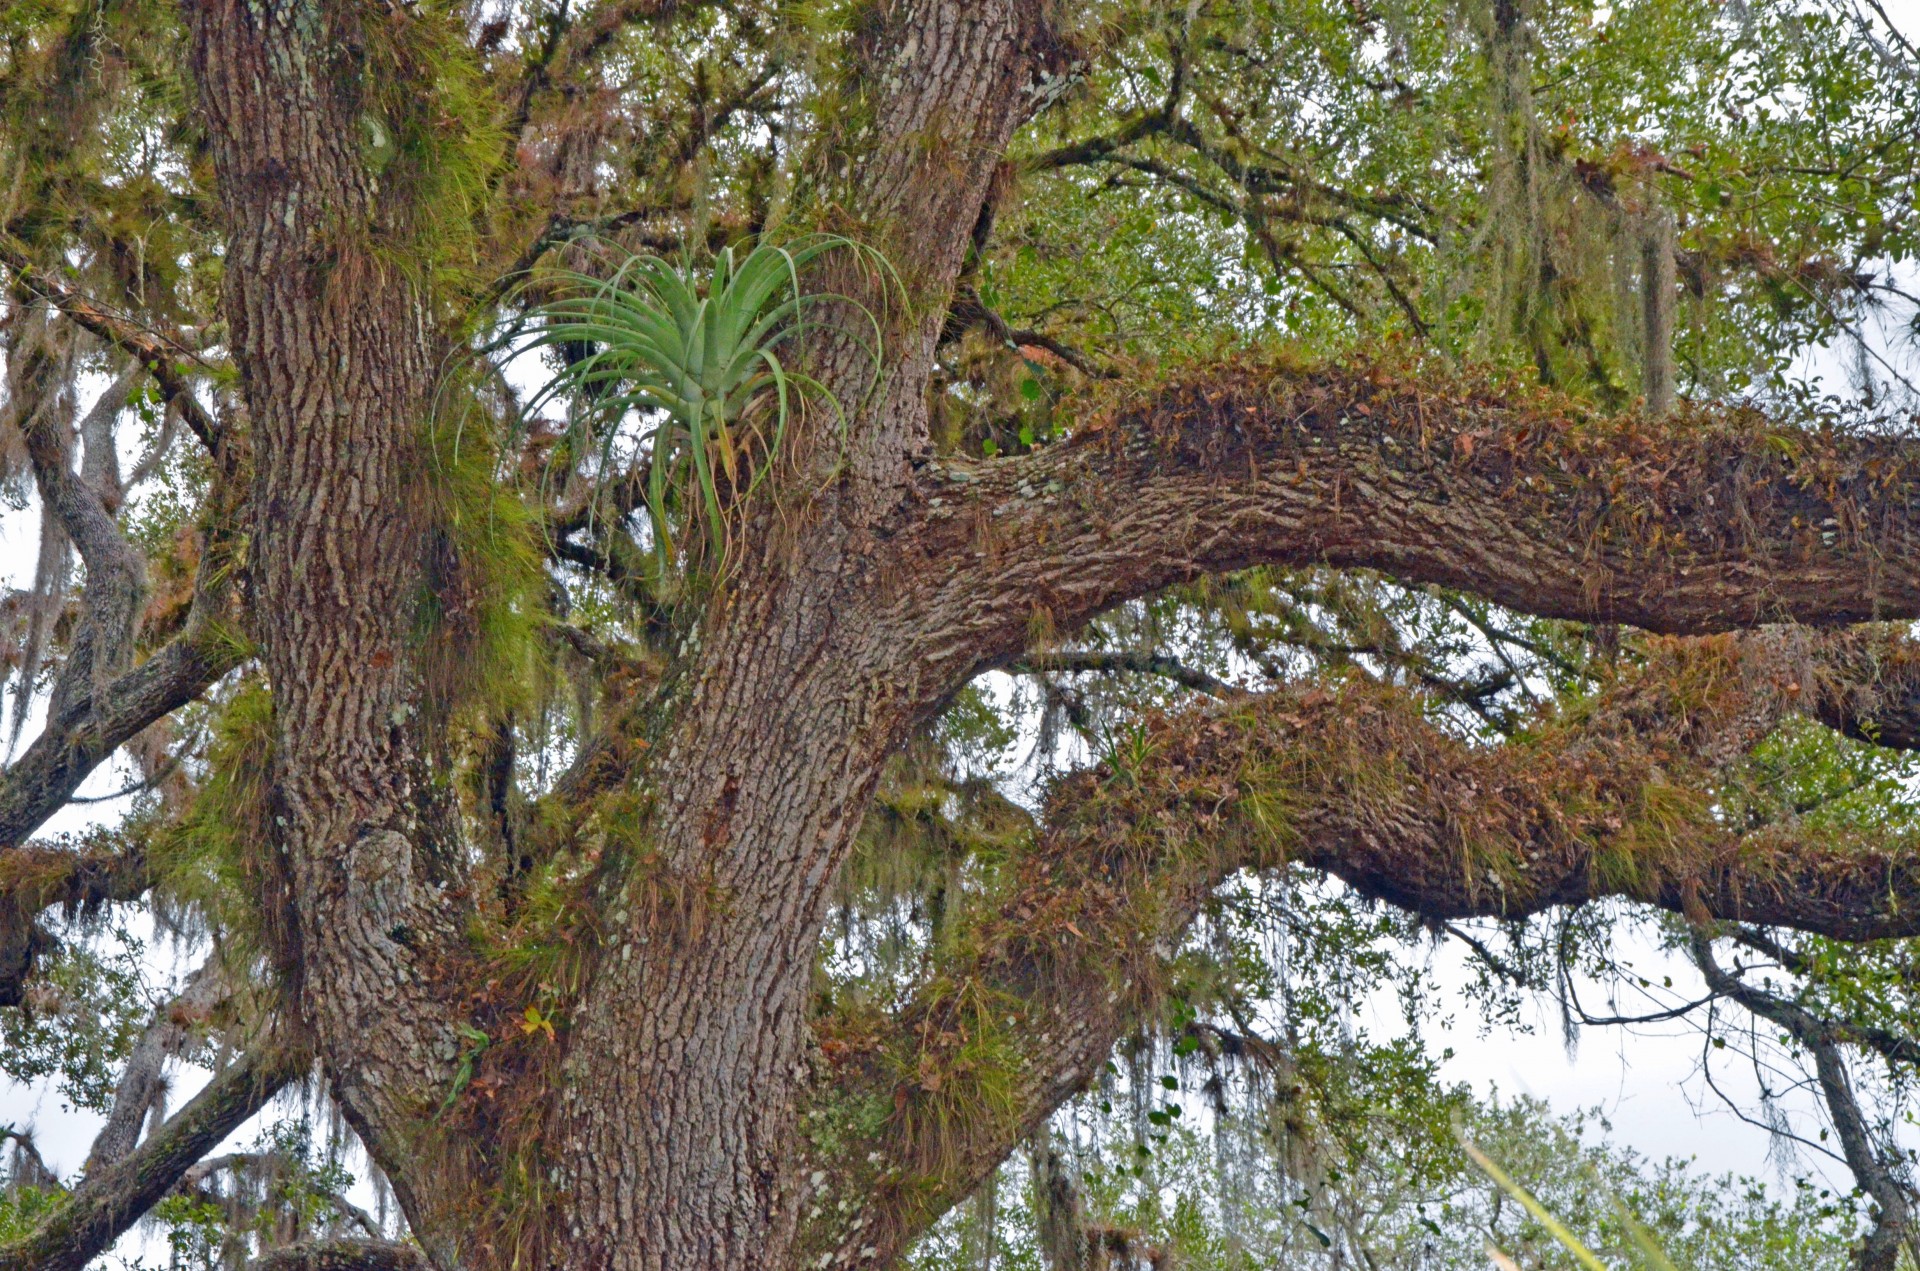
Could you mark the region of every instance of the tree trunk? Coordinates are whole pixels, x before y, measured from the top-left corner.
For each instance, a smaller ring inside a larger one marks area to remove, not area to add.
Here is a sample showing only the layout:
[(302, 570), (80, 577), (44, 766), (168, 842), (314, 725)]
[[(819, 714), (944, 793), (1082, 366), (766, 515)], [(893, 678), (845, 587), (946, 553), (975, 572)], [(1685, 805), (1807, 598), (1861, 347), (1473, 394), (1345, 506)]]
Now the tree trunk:
[(437, 1262), (479, 1265), (512, 1257), (505, 1243), (464, 1238), (502, 1176), (556, 1182), (566, 1201), (505, 1219), (535, 1226), (547, 1261), (571, 1268), (731, 1268), (781, 1265), (796, 1225), (795, 1091), (806, 1073), (808, 981), (830, 888), (887, 754), (944, 689), (915, 672), (903, 615), (873, 605), (875, 524), (893, 514), (925, 427), (924, 380), (945, 299), (999, 155), (1028, 100), (1002, 91), (1022, 68), (1038, 11), (937, 1), (899, 12), (866, 52), (891, 89), (876, 109), (876, 152), (848, 193), (895, 256), (913, 299), (877, 296), (889, 338), (881, 392), (867, 395), (874, 367), (837, 346), (823, 369), (861, 409), (845, 461), (853, 479), (807, 504), (804, 553), (767, 538), (700, 625), (655, 717), (643, 848), (601, 863), (603, 934), (570, 1015), (566, 1059), (542, 1147), (526, 1158), (415, 1151), (460, 1063), (459, 883), (424, 782), (414, 610), (423, 584), (421, 530), (411, 510), (435, 368), (426, 296), (390, 260), (395, 221), (361, 141), (378, 122), (377, 105), (358, 96), (377, 31), (344, 6), (249, 6), (209, 0), (194, 7), (196, 70), (231, 228), (226, 302), (256, 437), (254, 583), (276, 719), (272, 942), (343, 1103)]
[(423, 579), (416, 497), (434, 373), (424, 295), (379, 246), (390, 227), (362, 153), (367, 105), (357, 95), (366, 32), (333, 7), (206, 1), (192, 6), (195, 67), (229, 226), (224, 303), (254, 436), (252, 583), (262, 657), (273, 695), (274, 744), (266, 925), (269, 943), (348, 1117), (392, 1180), (418, 1231), (431, 1240), (442, 1204), (409, 1148), (421, 1110), (447, 1089), (456, 1047), (443, 965), (460, 933), (447, 862), (431, 851), (435, 828), (424, 813), (415, 620)]
[(902, 720), (883, 700), (894, 672), (878, 655), (876, 634), (835, 628), (833, 581), (805, 570), (781, 587), (742, 594), (706, 637), (715, 644), (650, 773), (655, 794), (649, 859), (632, 871), (611, 904), (604, 966), (581, 1002), (552, 1143), (571, 1199), (559, 1264), (583, 1268), (723, 1268), (779, 1265), (795, 1220), (794, 1090), (806, 1073), (807, 989), (830, 886)]

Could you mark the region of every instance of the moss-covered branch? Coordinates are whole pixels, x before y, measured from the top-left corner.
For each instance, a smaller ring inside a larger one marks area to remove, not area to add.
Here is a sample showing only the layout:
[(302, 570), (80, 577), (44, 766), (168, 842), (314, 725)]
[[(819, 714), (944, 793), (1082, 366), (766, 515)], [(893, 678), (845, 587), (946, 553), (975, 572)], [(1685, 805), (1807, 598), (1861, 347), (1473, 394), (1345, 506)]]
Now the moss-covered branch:
[(86, 1178), (34, 1232), (0, 1248), (0, 1271), (78, 1271), (110, 1246), (173, 1187), (188, 1169), (303, 1071), (304, 1061), (291, 1051), (271, 1047), (243, 1057), (221, 1073), (123, 1160)]
[(217, 621), (218, 602), (198, 596), (185, 630), (145, 662), (106, 684), (103, 690), (82, 696), (55, 718), (0, 779), (0, 853), (22, 842), (66, 802), (100, 763), (149, 725), (191, 702), (242, 660), (245, 650)]
[(150, 886), (151, 873), (143, 850), (117, 850), (101, 835), (77, 847), (32, 847), (0, 852), (0, 1007), (18, 1005), (37, 958), (54, 947), (54, 941), (36, 922), (42, 912), (57, 907), (72, 911), (89, 911), (105, 904), (137, 898)]
[(845, 1006), (821, 1019), (822, 1092), (807, 1124), (816, 1162), (806, 1214), (809, 1254), (824, 1266), (879, 1266), (972, 1189), (1061, 1103), (1093, 1079), (1119, 1039), (1150, 1015), (1185, 931), (1222, 881), (1238, 871), (1300, 864), (1338, 876), (1361, 892), (1435, 919), (1520, 916), (1615, 895), (1694, 915), (1787, 925), (1851, 939), (1920, 933), (1920, 844), (1802, 833), (1792, 823), (1739, 835), (1717, 820), (1717, 780), (1790, 713), (1838, 714), (1824, 685), (1870, 658), (1904, 667), (1912, 650), (1887, 632), (1820, 633), (1780, 627), (1757, 634), (1653, 641), (1648, 665), (1590, 702), (1497, 747), (1464, 741), (1433, 723), (1420, 698), (1358, 679), (1315, 684), (1158, 717), (1100, 768), (1065, 780), (1048, 800), (1043, 832), (1003, 868), (998, 892), (951, 939), (915, 999), (894, 1013)]
[(248, 1264), (248, 1271), (428, 1271), (430, 1264), (421, 1251), (411, 1245), (369, 1240), (332, 1240), (301, 1242), (270, 1251)]
[(151, 319), (136, 320), (115, 312), (54, 279), (36, 265), (30, 250), (9, 235), (0, 234), (0, 265), (12, 272), (15, 291), (50, 302), (77, 325), (137, 359), (153, 376), (163, 397), (212, 455), (220, 455), (223, 429), (201, 404), (178, 363), (196, 356), (177, 339), (164, 339), (150, 330)]
[[(133, 665), (144, 591), (144, 567), (100, 497), (70, 472), (63, 446), (44, 438), (30, 441), (42, 490), (81, 550), (90, 574), (82, 601), (83, 621), (71, 639), (67, 665), (57, 679), (43, 731), (0, 776), (0, 854), (25, 842), (47, 818), (64, 806), (98, 765), (152, 724), (193, 701), (245, 658), (248, 649), (234, 633), (232, 586), (242, 542), (242, 501), (250, 475), (245, 437), (226, 432), (219, 466), (202, 507), (191, 598), (179, 629), (145, 660)], [(36, 359), (21, 358), (16, 373), (30, 372)]]
[(905, 542), (902, 570), (929, 580), (917, 602), (941, 651), (993, 666), (1020, 656), (1037, 610), (1064, 632), (1110, 606), (1197, 576), (1264, 564), (1372, 567), (1407, 583), (1451, 586), (1526, 613), (1690, 634), (1785, 620), (1827, 624), (1920, 616), (1920, 442), (1892, 435), (1781, 427), (1755, 410), (1685, 406), (1660, 418), (1603, 416), (1540, 389), (1464, 378), (1440, 367), (1298, 369), (1268, 361), (1228, 360), (1147, 384), (1095, 387), (1079, 405), (1081, 424), (1069, 441), (1015, 459), (929, 462), (918, 479), (918, 533)]

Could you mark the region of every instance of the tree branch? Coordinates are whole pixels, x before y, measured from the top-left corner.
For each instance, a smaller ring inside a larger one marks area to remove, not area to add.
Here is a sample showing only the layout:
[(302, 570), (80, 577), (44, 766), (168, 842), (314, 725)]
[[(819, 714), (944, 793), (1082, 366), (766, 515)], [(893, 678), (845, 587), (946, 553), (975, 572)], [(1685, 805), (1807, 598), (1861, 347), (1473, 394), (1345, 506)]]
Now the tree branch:
[(424, 1254), (414, 1246), (374, 1240), (341, 1239), (298, 1243), (270, 1251), (248, 1264), (248, 1271), (430, 1271), (430, 1265)]
[[(1822, 1027), (1838, 1042), (1874, 1052), (1890, 1064), (1903, 1065), (1920, 1072), (1920, 1040), (1906, 1034), (1849, 1019), (1828, 1017), (1821, 1020)], [(1748, 927), (1736, 926), (1724, 933), (1732, 940), (1776, 961), (1785, 971), (1805, 977), (1813, 972), (1808, 960), (1761, 931)]]
[(866, 403), (843, 460), (855, 481), (857, 513), (887, 515), (907, 472), (907, 458), (927, 445), (925, 385), (955, 282), (973, 243), (973, 231), (1004, 181), (1000, 163), (1014, 130), (1068, 81), (1073, 53), (1049, 6), (1032, 0), (910, 0), (889, 7), (851, 43), (844, 82), (848, 100), (861, 100), (863, 153), (849, 154), (845, 135), (824, 129), (807, 165), (818, 206), (844, 205), (868, 244), (883, 253), (892, 267), (884, 277), (854, 259), (824, 262), (820, 290), (859, 300), (881, 325), (889, 371), (876, 388), (871, 336), (856, 338), (858, 327), (821, 343), (816, 377), (845, 401)]
[[(60, 394), (57, 382), (64, 374), (47, 310), (30, 302), (9, 349), (8, 380), (16, 391), (8, 409), (9, 423), (21, 433), (41, 498), (85, 563), (87, 579), (78, 623), (69, 642), (66, 660), (54, 683), (48, 714), (57, 716), (125, 670), (131, 661), (146, 588), (145, 561), (121, 531), (106, 500), (121, 497), (116, 482), (105, 480), (110, 469), (90, 443), (86, 462), (98, 470), (99, 486), (73, 470), (74, 432), (70, 418), (52, 406)], [(87, 423), (92, 442), (111, 445), (110, 424), (125, 402), (126, 381), (109, 387)], [(30, 678), (36, 668), (25, 667), (22, 673)]]
[(1065, 651), (1033, 654), (1009, 668), (1015, 672), (1033, 674), (1057, 673), (1142, 674), (1158, 676), (1190, 689), (1215, 697), (1224, 697), (1240, 691), (1237, 687), (1168, 655), (1132, 652)]
[(86, 331), (132, 355), (153, 375), (165, 401), (175, 407), (188, 426), (212, 455), (220, 456), (223, 429), (201, 406), (177, 363), (177, 358), (195, 356), (176, 340), (163, 339), (121, 315), (115, 313), (53, 279), (35, 265), (27, 248), (9, 236), (0, 235), (0, 264), (14, 271), (16, 286), (33, 296), (45, 299)]
[(26, 840), (47, 818), (64, 805), (98, 765), (144, 729), (195, 699), (248, 655), (246, 647), (226, 625), (240, 517), (235, 506), (236, 476), (217, 478), (209, 497), (192, 598), (183, 628), (145, 662), (103, 683), (92, 677), (54, 704), (41, 733), (0, 779), (0, 854)]
[(56, 942), (36, 922), (38, 915), (57, 906), (74, 912), (89, 911), (108, 903), (132, 900), (145, 893), (150, 883), (150, 873), (144, 851), (110, 850), (100, 838), (78, 848), (32, 847), (0, 851), (0, 1006), (17, 1006), (23, 999), (26, 981), (39, 957), (53, 948)]
[[(856, 1009), (819, 1021), (827, 1099), (814, 1113), (818, 1141), (845, 1145), (818, 1158), (805, 1255), (825, 1267), (879, 1266), (970, 1190), (1063, 1101), (1094, 1077), (1114, 1045), (1149, 1012), (1187, 928), (1220, 883), (1240, 870), (1305, 866), (1338, 876), (1357, 890), (1439, 922), (1468, 917), (1514, 918), (1615, 895), (1698, 916), (1749, 919), (1861, 938), (1920, 931), (1920, 844), (1831, 841), (1786, 827), (1739, 838), (1716, 821), (1713, 776), (1806, 702), (1794, 679), (1819, 660), (1819, 642), (1800, 630), (1656, 643), (1644, 672), (1507, 745), (1468, 744), (1432, 725), (1418, 697), (1359, 679), (1299, 687), (1152, 718), (1138, 746), (1062, 783), (1048, 800), (1042, 834), (1009, 862), (995, 891), (942, 947), (966, 951), (936, 972), (905, 1007), (882, 1020)], [(833, 1119), (885, 1114), (878, 1138), (852, 1134)], [(976, 1115), (983, 1099), (997, 1102), (995, 1116)]]
[(1163, 383), (1083, 398), (1083, 427), (1067, 442), (1015, 459), (926, 463), (919, 472), (915, 533), (902, 537), (900, 575), (930, 580), (912, 599), (929, 626), (930, 658), (960, 660), (965, 671), (1003, 665), (1022, 654), (1036, 611), (1070, 631), (1106, 608), (1198, 576), (1263, 564), (1374, 568), (1407, 583), (1454, 587), (1526, 613), (1674, 632), (1725, 630), (1777, 620), (1828, 623), (1920, 616), (1920, 444), (1905, 438), (1776, 427), (1754, 410), (1683, 407), (1664, 419), (1605, 419), (1542, 391), (1462, 382), (1438, 368), (1409, 372), (1339, 367), (1304, 373), (1273, 365), (1231, 364), (1190, 371)]
[(83, 1170), (91, 1176), (125, 1159), (137, 1146), (142, 1128), (168, 1088), (162, 1071), (166, 1062), (186, 1050), (197, 1029), (232, 993), (216, 955), (194, 971), (178, 996), (161, 1007), (134, 1046), (124, 1066), (106, 1122), (92, 1144)]
[(506, 133), (517, 144), (529, 123), (536, 97), (549, 86), (568, 79), (595, 60), (625, 28), (645, 22), (665, 22), (701, 5), (675, 0), (607, 0), (576, 17), (568, 17), (565, 3), (550, 20), (545, 40), (529, 59), (514, 96), (515, 105)]
[(1848, 1078), (1838, 1045), (1844, 1038), (1829, 1023), (1805, 1008), (1758, 989), (1720, 967), (1713, 954), (1711, 939), (1697, 929), (1690, 939), (1690, 953), (1710, 989), (1784, 1029), (1814, 1057), (1817, 1083), (1839, 1138), (1846, 1163), (1863, 1191), (1874, 1200), (1878, 1212), (1855, 1257), (1856, 1271), (1896, 1271), (1902, 1247), (1910, 1242), (1913, 1219), (1910, 1190), (1896, 1174), (1896, 1166), (1876, 1149)]
[(80, 1271), (161, 1199), (197, 1161), (304, 1071), (304, 1061), (292, 1051), (270, 1048), (244, 1056), (221, 1073), (125, 1159), (85, 1179), (47, 1220), (30, 1234), (0, 1248), (0, 1271)]
[(23, 841), (66, 801), (100, 762), (151, 724), (192, 701), (241, 661), (244, 652), (203, 616), (151, 659), (109, 684), (97, 700), (84, 698), (50, 724), (0, 780), (0, 852)]

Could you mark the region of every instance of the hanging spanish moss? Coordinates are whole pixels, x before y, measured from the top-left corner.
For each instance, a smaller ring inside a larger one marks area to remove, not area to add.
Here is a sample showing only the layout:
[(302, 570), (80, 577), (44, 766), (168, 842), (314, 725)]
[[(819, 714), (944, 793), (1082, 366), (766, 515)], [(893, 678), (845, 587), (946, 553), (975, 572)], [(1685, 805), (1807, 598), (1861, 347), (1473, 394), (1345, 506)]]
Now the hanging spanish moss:
[(1543, 383), (1591, 395), (1610, 407), (1624, 406), (1638, 394), (1657, 413), (1673, 401), (1676, 222), (1651, 177), (1666, 163), (1648, 147), (1623, 145), (1601, 160), (1578, 154), (1570, 131), (1546, 125), (1535, 99), (1536, 34), (1531, 0), (1472, 0), (1465, 16), (1481, 48), (1487, 77), (1484, 205), (1461, 250), (1465, 259), (1448, 282), (1453, 297), (1479, 293), (1484, 307), (1468, 329), (1448, 333), (1471, 357), (1529, 361)]

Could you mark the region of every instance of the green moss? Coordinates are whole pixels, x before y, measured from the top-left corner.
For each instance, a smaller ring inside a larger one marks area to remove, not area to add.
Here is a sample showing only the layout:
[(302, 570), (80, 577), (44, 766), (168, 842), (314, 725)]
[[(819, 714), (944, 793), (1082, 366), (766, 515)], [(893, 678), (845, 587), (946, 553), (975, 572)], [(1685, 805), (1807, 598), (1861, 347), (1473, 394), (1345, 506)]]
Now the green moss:
[(44, 1222), (64, 1205), (68, 1194), (61, 1190), (11, 1185), (0, 1190), (0, 1245), (34, 1234)]
[(1002, 1124), (1019, 1115), (1019, 1081), (1026, 1060), (1019, 1040), (1025, 1007), (1020, 999), (975, 977), (939, 980), (923, 990), (921, 1026), (909, 1043), (886, 1056), (899, 1093), (894, 1115), (898, 1135), (910, 1146), (922, 1176), (936, 1178), (962, 1165), (962, 1151), (984, 1125)]
[(263, 680), (256, 678), (243, 682), (226, 701), (215, 722), (206, 755), (206, 772), (185, 815), (155, 831), (149, 847), (157, 897), (196, 913), (228, 942), (230, 964), (242, 962), (235, 954), (256, 954), (268, 947), (261, 941), (278, 917), (272, 899), (281, 887), (270, 857), (270, 784), (275, 744), (273, 700)]
[(502, 459), (494, 433), (463, 377), (455, 376), (445, 385), (429, 431), (427, 471), (418, 491), (427, 525), (429, 569), (419, 631), (427, 710), (443, 726), (466, 714), (490, 722), (529, 707), (543, 682), (546, 572), (534, 518), (521, 497), (500, 478)]
[(467, 37), (464, 10), (442, 0), (401, 9), (367, 11), (380, 17), (364, 24), (366, 68), (361, 81), (374, 92), (362, 105), (362, 155), (377, 184), (382, 224), (372, 245), (376, 257), (436, 294), (454, 293), (473, 282), (480, 238), (491, 209), (493, 175), (508, 153), (506, 136), (495, 118), (495, 98), (481, 73)]
[(1697, 789), (1667, 783), (1657, 776), (1636, 788), (1622, 810), (1620, 829), (1602, 837), (1593, 854), (1591, 868), (1600, 890), (1650, 897), (1661, 881), (1686, 870), (1686, 857), (1696, 855), (1701, 829), (1712, 824), (1711, 796)]

